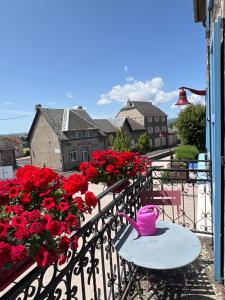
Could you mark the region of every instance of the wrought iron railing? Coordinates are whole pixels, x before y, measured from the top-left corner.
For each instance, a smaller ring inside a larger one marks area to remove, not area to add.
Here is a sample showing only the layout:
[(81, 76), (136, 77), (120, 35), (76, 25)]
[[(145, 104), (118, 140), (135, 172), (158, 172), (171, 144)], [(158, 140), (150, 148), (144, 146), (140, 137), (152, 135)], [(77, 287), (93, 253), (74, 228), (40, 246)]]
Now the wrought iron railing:
[[(175, 191), (179, 191), (181, 196), (181, 203), (178, 214), (176, 211), (176, 207), (172, 206), (173, 207), (160, 206), (161, 213), (161, 218), (164, 220), (169, 220), (180, 224), (195, 232), (212, 234), (212, 215), (211, 210), (212, 206), (211, 199), (212, 186), (210, 161), (204, 160), (192, 160), (194, 161), (186, 160), (181, 161), (175, 160), (163, 160), (164, 166), (156, 166), (152, 168), (150, 190), (168, 191), (166, 190)], [(204, 169), (201, 165), (199, 169), (199, 162), (204, 166)], [(158, 164), (156, 160), (154, 164)], [(162, 163), (161, 159), (160, 163)]]
[[(179, 218), (170, 212), (165, 207), (161, 207), (161, 218), (170, 220), (182, 224), (195, 231), (207, 233), (211, 232), (211, 210), (205, 202), (205, 207), (201, 213), (198, 212), (198, 193), (202, 195), (206, 194), (201, 201), (210, 202), (210, 200), (206, 197), (210, 196), (210, 182), (209, 170), (190, 170), (186, 168), (181, 170), (172, 165), (172, 169), (167, 168), (153, 167), (147, 176), (141, 177), (130, 185), (126, 190), (118, 194), (112, 191), (120, 186), (124, 182), (121, 181), (98, 195), (98, 205), (96, 213), (92, 218), (88, 220), (83, 219), (81, 227), (77, 234), (79, 237), (79, 248), (77, 253), (70, 251), (67, 263), (59, 267), (54, 265), (44, 269), (39, 269), (35, 267), (31, 270), (20, 280), (0, 295), (1, 300), (30, 299), (40, 300), (45, 299), (106, 300), (111, 299), (121, 299), (122, 296), (133, 276), (133, 272), (124, 260), (119, 257), (114, 248), (113, 242), (116, 236), (124, 225), (121, 218), (117, 217), (116, 212), (121, 209), (135, 219), (136, 213), (140, 206), (140, 192), (147, 189), (164, 190), (169, 189), (180, 190), (182, 197), (182, 204), (179, 211)], [(197, 174), (196, 178), (190, 176), (191, 173)], [(185, 176), (180, 173), (176, 174), (175, 172), (182, 172)], [(200, 172), (205, 175), (201, 177)], [(186, 202), (190, 203), (188, 207)], [(192, 214), (190, 207), (192, 205)]]

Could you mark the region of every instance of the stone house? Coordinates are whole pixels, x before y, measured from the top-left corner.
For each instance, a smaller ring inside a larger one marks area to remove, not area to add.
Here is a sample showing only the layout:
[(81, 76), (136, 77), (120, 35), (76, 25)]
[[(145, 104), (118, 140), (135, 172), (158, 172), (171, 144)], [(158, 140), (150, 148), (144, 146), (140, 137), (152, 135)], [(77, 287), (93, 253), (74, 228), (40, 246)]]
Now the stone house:
[(23, 142), (21, 137), (20, 139), (20, 137), (16, 135), (11, 134), (9, 135), (4, 135), (4, 138), (10, 142), (11, 142), (12, 145), (14, 145), (16, 159), (17, 158), (23, 157)]
[(146, 131), (143, 125), (130, 118), (124, 117), (112, 120), (102, 119), (92, 119), (90, 115), (80, 106), (76, 109), (55, 109), (43, 108), (39, 105), (36, 105), (36, 114), (30, 130), (28, 134), (28, 139), (30, 143), (30, 152), (32, 164), (38, 166), (46, 166), (65, 171), (73, 169), (78, 167), (82, 161), (89, 161), (94, 150), (102, 150), (110, 148), (110, 136), (115, 135), (117, 128), (123, 128), (128, 136), (129, 136), (133, 144), (137, 143), (139, 136)]
[(120, 110), (115, 118), (127, 117), (138, 123), (143, 126), (148, 133), (150, 137), (150, 145), (151, 149), (158, 148), (162, 146), (167, 146), (168, 142), (167, 134), (161, 137), (160, 132), (168, 133), (167, 120), (167, 116), (162, 110), (155, 106), (151, 102), (137, 101), (132, 101), (128, 100), (127, 105)]
[(59, 169), (64, 171), (73, 169), (79, 166), (80, 162), (84, 161), (88, 161), (92, 152), (97, 149), (105, 149), (105, 133), (92, 122), (91, 118), (81, 106), (79, 109), (70, 110), (64, 109), (56, 109), (42, 108), (39, 104), (36, 107), (36, 114), (28, 134), (28, 139), (30, 143), (30, 151), (32, 164), (38, 166), (47, 166), (55, 169)]
[(7, 139), (3, 136), (1, 136), (0, 139), (0, 166), (13, 166), (14, 169), (16, 167), (16, 163), (15, 150), (14, 143)]

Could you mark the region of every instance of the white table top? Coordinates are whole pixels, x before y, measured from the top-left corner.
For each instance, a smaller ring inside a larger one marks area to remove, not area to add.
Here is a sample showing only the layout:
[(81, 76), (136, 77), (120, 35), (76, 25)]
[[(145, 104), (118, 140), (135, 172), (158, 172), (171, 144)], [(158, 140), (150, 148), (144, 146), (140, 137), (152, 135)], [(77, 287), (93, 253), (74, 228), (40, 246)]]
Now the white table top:
[(201, 249), (201, 244), (199, 239), (196, 234), (185, 228), (180, 225), (175, 224), (171, 222), (159, 221), (157, 223), (157, 230), (155, 234), (150, 236), (144, 236), (138, 237), (137, 231), (130, 226), (132, 225), (127, 226), (121, 235), (115, 239), (114, 244), (116, 249), (121, 257), (130, 262), (134, 263), (135, 265), (151, 269), (160, 270), (168, 270), (183, 267), (193, 262), (200, 255)]

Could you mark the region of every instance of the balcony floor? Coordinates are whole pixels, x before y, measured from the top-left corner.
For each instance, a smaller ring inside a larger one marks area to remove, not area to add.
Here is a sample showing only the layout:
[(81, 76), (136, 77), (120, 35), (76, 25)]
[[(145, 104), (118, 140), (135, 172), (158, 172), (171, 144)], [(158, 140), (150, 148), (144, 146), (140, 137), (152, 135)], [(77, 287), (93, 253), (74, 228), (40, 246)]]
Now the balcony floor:
[[(218, 284), (214, 281), (213, 274), (212, 238), (211, 237), (201, 236), (200, 238), (202, 245), (202, 251), (198, 260), (197, 260), (185, 270), (183, 269), (171, 272), (172, 271), (162, 272), (150, 271), (148, 275), (140, 269), (137, 270), (137, 280), (132, 285), (130, 298), (125, 296), (124, 299), (157, 300), (180, 300), (184, 299), (189, 300), (208, 300), (212, 299), (221, 300), (225, 300), (225, 286)], [(145, 279), (147, 275), (149, 280)]]

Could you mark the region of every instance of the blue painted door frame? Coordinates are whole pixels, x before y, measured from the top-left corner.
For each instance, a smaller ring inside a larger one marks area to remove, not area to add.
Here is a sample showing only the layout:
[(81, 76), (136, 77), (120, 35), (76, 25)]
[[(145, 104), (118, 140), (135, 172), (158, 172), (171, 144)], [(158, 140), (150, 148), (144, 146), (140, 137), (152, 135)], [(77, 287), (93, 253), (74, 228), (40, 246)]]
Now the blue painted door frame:
[[(222, 189), (223, 187), (221, 177), (222, 164), (221, 157), (222, 156), (221, 149), (221, 122), (222, 124), (221, 115), (221, 80), (222, 76), (221, 71), (221, 21), (219, 18), (218, 21), (214, 23), (214, 28), (212, 33), (212, 37), (210, 49), (210, 82), (209, 89), (211, 116), (210, 120), (211, 130), (211, 152), (210, 154), (212, 162), (212, 193), (213, 215), (214, 246), (214, 265), (215, 279), (220, 282), (221, 282), (223, 275), (223, 264), (222, 241), (222, 207), (221, 203), (222, 199)], [(209, 142), (207, 142), (207, 143), (209, 147)]]

